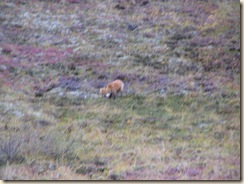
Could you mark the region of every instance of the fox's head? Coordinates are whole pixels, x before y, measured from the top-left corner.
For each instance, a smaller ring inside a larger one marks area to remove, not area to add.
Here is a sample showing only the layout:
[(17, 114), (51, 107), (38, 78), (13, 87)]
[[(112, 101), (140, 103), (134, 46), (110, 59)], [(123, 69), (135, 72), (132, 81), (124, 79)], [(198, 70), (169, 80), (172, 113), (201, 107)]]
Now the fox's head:
[(100, 88), (100, 94), (103, 96), (107, 95), (106, 94), (106, 88), (104, 87), (102, 88)]
[(106, 87), (102, 87), (104, 88), (100, 88), (100, 94), (104, 97), (108, 97), (106, 98), (110, 97), (109, 98), (111, 97), (111, 93), (107, 91)]

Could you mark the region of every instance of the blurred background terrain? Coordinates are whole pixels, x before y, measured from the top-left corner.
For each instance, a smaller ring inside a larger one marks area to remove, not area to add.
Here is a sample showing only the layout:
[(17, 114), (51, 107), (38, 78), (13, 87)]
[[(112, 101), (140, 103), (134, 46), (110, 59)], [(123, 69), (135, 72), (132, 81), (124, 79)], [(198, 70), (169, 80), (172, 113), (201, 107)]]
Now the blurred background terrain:
[[(235, 0), (122, 0), (48, 0), (0, 0), (0, 7), (0, 179), (7, 180), (60, 180), (91, 180), (121, 180), (240, 180), (240, 174), (240, 2)], [(124, 95), (115, 100), (102, 99), (98, 89), (117, 78), (122, 79), (125, 84)]]

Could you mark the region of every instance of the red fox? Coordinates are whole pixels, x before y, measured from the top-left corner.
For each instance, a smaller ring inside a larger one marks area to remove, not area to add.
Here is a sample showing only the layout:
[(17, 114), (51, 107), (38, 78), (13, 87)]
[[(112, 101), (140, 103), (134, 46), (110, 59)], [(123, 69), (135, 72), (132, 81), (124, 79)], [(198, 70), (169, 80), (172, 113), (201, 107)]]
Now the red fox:
[(124, 87), (124, 83), (120, 80), (119, 81), (118, 79), (108, 84), (106, 87), (100, 88), (100, 94), (103, 96), (108, 98), (109, 96), (109, 98), (113, 97), (113, 99), (115, 99), (117, 94), (120, 92), (122, 96), (122, 92)]

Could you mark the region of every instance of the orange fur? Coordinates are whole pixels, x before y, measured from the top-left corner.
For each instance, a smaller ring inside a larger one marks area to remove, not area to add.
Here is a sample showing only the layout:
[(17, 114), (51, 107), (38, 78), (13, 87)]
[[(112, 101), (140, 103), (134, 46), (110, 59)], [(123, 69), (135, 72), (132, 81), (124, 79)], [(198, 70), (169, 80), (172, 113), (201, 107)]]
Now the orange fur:
[(100, 94), (102, 94), (102, 96), (109, 97), (109, 98), (113, 97), (115, 99), (117, 94), (118, 94), (120, 91), (121, 95), (124, 88), (124, 83), (120, 80), (116, 80), (112, 82), (107, 85), (106, 87), (100, 88)]

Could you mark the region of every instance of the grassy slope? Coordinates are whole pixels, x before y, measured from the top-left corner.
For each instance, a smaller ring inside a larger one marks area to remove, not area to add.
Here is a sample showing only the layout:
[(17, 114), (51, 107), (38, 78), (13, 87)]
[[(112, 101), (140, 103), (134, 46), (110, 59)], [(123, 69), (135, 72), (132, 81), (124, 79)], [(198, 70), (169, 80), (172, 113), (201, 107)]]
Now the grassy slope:
[[(135, 5), (129, 1), (118, 2), (114, 1), (30, 1), (21, 0), (17, 1), (0, 1), (1, 10), (0, 19), (1, 23), (0, 56), (0, 116), (1, 148), (0, 152), (1, 178), (6, 179), (182, 179), (240, 179), (240, 70), (239, 2), (227, 1), (177, 1), (174, 5), (169, 1), (151, 1), (144, 6), (140, 0)], [(126, 89), (123, 97), (118, 97), (115, 101), (100, 98), (97, 89), (117, 77), (125, 81)], [(13, 10), (19, 14), (12, 14)]]

